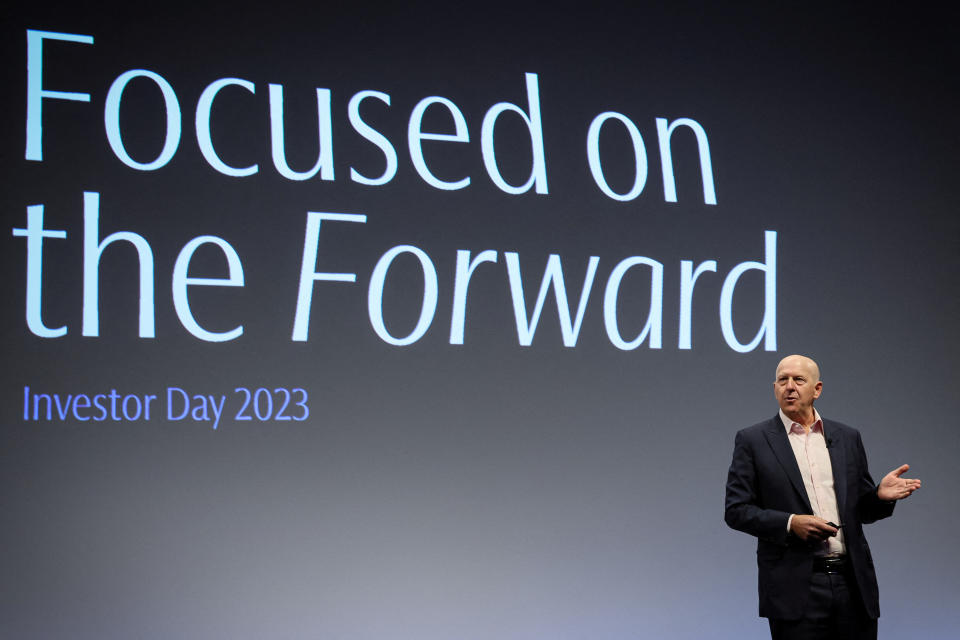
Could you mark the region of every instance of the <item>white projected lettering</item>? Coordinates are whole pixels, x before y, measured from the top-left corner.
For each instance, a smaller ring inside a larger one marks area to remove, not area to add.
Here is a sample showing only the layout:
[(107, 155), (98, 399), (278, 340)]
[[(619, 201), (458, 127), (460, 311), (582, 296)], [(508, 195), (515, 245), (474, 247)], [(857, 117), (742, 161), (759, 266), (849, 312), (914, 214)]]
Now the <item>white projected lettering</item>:
[[(529, 114), (517, 105), (504, 102), (496, 104), (488, 110), (483, 119), (481, 133), (483, 161), (489, 176), (496, 186), (506, 193), (519, 194), (526, 192), (534, 185), (537, 194), (548, 194), (546, 166), (540, 110), (538, 79), (536, 74), (525, 73)], [(497, 118), (505, 112), (513, 112), (521, 117), (529, 132), (532, 149), (532, 167), (530, 176), (525, 184), (513, 187), (504, 180), (497, 165), (494, 140), (494, 132)]]
[[(437, 304), (438, 290), (436, 269), (428, 255), (419, 248), (408, 245), (393, 247), (383, 255), (373, 270), (368, 291), (368, 312), (371, 324), (379, 337), (386, 342), (398, 346), (410, 345), (420, 339), (426, 332), (433, 320)], [(424, 290), (419, 317), (416, 325), (409, 335), (399, 339), (390, 334), (384, 323), (382, 303), (384, 286), (387, 273), (394, 259), (402, 253), (410, 253), (416, 257), (420, 263), (423, 272)]]
[(450, 336), (449, 340), (450, 344), (463, 344), (464, 337), (467, 297), (470, 279), (477, 267), (484, 262), (497, 262), (497, 252), (492, 250), (484, 250), (471, 260), (471, 252), (466, 250), (458, 250), (457, 255), (456, 272), (454, 284), (453, 306), (451, 324)]
[[(137, 170), (150, 171), (163, 167), (173, 158), (179, 145), (181, 136), (181, 115), (179, 102), (171, 85), (160, 75), (148, 70), (137, 69), (121, 74), (111, 86), (106, 99), (104, 117), (107, 139), (116, 156), (126, 165)], [(164, 133), (164, 143), (161, 151), (157, 158), (150, 162), (144, 163), (139, 162), (130, 157), (123, 143), (123, 138), (120, 128), (120, 104), (124, 90), (129, 82), (136, 78), (147, 78), (152, 81), (159, 87), (164, 102), (166, 115), (166, 125)]]
[(214, 99), (222, 88), (229, 86), (240, 86), (251, 93), (255, 93), (255, 85), (249, 81), (233, 78), (225, 78), (213, 82), (203, 91), (198, 102), (195, 120), (195, 126), (198, 143), (203, 157), (215, 170), (228, 176), (241, 177), (252, 175), (259, 170), (259, 165), (256, 164), (241, 168), (237, 168), (226, 164), (219, 156), (213, 147), (210, 118)]
[(696, 281), (704, 272), (716, 272), (717, 264), (715, 260), (709, 260), (698, 265), (694, 271), (692, 261), (681, 261), (680, 309), (678, 349), (691, 349), (692, 341), (692, 322), (693, 292)]
[[(242, 266), (238, 255), (231, 245), (221, 238), (213, 236), (201, 236), (192, 240), (186, 244), (178, 256), (173, 270), (172, 285), (174, 306), (181, 323), (192, 335), (203, 340), (213, 342), (222, 342), (235, 339), (243, 334), (243, 325), (238, 326), (231, 330), (223, 332), (212, 332), (202, 328), (195, 319), (191, 310), (187, 293), (187, 286), (213, 286), (242, 287), (244, 283)], [(188, 277), (189, 266), (196, 249), (205, 244), (213, 244), (220, 248), (227, 260), (229, 278), (204, 278)]]
[[(588, 130), (587, 145), (588, 162), (594, 181), (604, 194), (615, 200), (628, 201), (635, 199), (642, 191), (646, 183), (648, 169), (646, 152), (642, 137), (636, 126), (630, 119), (623, 115), (615, 112), (604, 112), (596, 117), (592, 122)], [(630, 137), (634, 153), (635, 165), (635, 175), (634, 184), (628, 192), (621, 194), (614, 192), (609, 186), (604, 175), (599, 149), (599, 138), (602, 126), (608, 119), (615, 119), (624, 125)]]
[[(368, 289), (368, 315), (374, 331), (386, 343), (397, 346), (413, 345), (427, 333), (436, 315), (439, 281), (434, 262), (426, 252), (412, 245), (399, 245), (386, 251), (373, 269)], [(646, 256), (634, 256), (617, 262), (606, 281), (602, 305), (603, 322), (610, 343), (620, 350), (634, 350), (647, 339), (650, 349), (662, 348), (664, 264)], [(747, 261), (734, 265), (724, 280), (719, 302), (719, 321), (723, 337), (730, 348), (738, 352), (752, 351), (762, 342), (766, 351), (776, 351), (776, 231), (764, 232), (764, 262)], [(99, 337), (99, 291), (101, 254), (112, 244), (126, 241), (136, 250), (139, 269), (139, 337), (155, 338), (154, 303), (154, 260), (149, 242), (141, 235), (127, 231), (115, 232), (99, 241), (99, 192), (84, 193), (83, 271), (83, 336)], [(244, 281), (240, 257), (229, 243), (215, 236), (201, 236), (188, 241), (177, 257), (172, 276), (173, 306), (182, 325), (191, 335), (208, 342), (227, 342), (243, 335), (243, 325), (222, 333), (205, 330), (194, 318), (187, 295), (187, 286), (243, 287)], [(532, 312), (528, 317), (519, 253), (505, 251), (506, 277), (511, 296), (519, 346), (531, 346), (548, 294), (553, 290), (564, 347), (576, 347), (601, 258), (589, 257), (575, 312), (570, 307), (560, 254), (549, 255)], [(384, 322), (383, 295), (387, 273), (395, 258), (404, 252), (414, 255), (421, 265), (424, 285), (418, 321), (409, 334), (400, 338), (389, 333)], [(314, 286), (319, 281), (356, 283), (355, 272), (315, 272), (322, 220), (366, 223), (366, 215), (308, 212), (292, 340), (307, 341)], [(26, 228), (13, 228), (13, 235), (27, 239), (27, 277), (26, 314), (29, 330), (41, 338), (65, 336), (68, 327), (48, 328), (41, 318), (42, 302), (43, 238), (66, 239), (66, 231), (43, 228), (43, 205), (28, 206)], [(634, 266), (648, 266), (651, 274), (649, 308), (643, 329), (631, 341), (623, 338), (618, 321), (621, 281)], [(760, 329), (749, 343), (740, 343), (734, 328), (733, 297), (741, 276), (752, 269), (764, 273), (763, 312)], [(468, 286), (478, 266), (484, 262), (497, 263), (498, 251), (487, 249), (472, 259), (470, 251), (457, 250), (449, 339), (450, 344), (464, 344)], [(704, 273), (717, 271), (717, 260), (702, 262), (694, 271), (690, 260), (680, 261), (678, 349), (692, 348), (692, 305), (694, 284)], [(205, 244), (218, 246), (227, 260), (228, 278), (188, 278), (189, 263), (196, 249)]]
[[(435, 96), (423, 99), (416, 105), (411, 114), (408, 127), (408, 148), (412, 161), (417, 172), (426, 183), (435, 188), (445, 190), (456, 190), (464, 188), (470, 184), (470, 178), (466, 177), (453, 182), (441, 180), (435, 177), (426, 164), (423, 154), (421, 140), (427, 140), (464, 143), (469, 142), (469, 136), (465, 119), (459, 108), (451, 101), (443, 97)], [(450, 114), (454, 124), (455, 132), (451, 134), (437, 133), (426, 133), (422, 131), (422, 119), (428, 107), (435, 104), (444, 106)]]
[(43, 205), (33, 205), (27, 207), (27, 228), (13, 228), (13, 236), (27, 238), (27, 277), (26, 318), (28, 327), (33, 334), (45, 338), (52, 338), (66, 335), (68, 327), (49, 328), (44, 325), (42, 318), (42, 287), (43, 283), (42, 270), (43, 261), (42, 257), (43, 239), (48, 238), (66, 239), (68, 233), (64, 230), (44, 230), (43, 225)]
[(25, 159), (33, 161), (43, 161), (42, 136), (42, 99), (56, 99), (85, 102), (90, 102), (90, 93), (47, 90), (43, 88), (43, 41), (47, 39), (59, 41), (91, 44), (95, 41), (92, 36), (31, 30), (27, 30), (27, 102)]
[[(613, 345), (622, 350), (634, 350), (649, 336), (649, 348), (658, 350), (662, 345), (663, 283), (663, 264), (646, 257), (636, 256), (622, 261), (615, 267), (608, 280), (604, 296), (604, 322), (608, 337)], [(638, 336), (630, 342), (623, 340), (617, 323), (618, 309), (618, 297), (621, 281), (629, 269), (638, 265), (646, 265), (651, 269), (650, 305), (646, 323)]]
[(150, 338), (155, 337), (154, 315), (154, 268), (153, 254), (149, 244), (141, 235), (131, 232), (115, 232), (99, 242), (99, 193), (89, 192), (84, 194), (83, 312), (82, 335), (90, 337), (99, 336), (99, 304), (100, 260), (104, 249), (115, 242), (126, 241), (133, 245), (137, 253), (139, 269), (139, 337)]
[(677, 202), (677, 198), (671, 146), (671, 137), (676, 129), (682, 126), (691, 129), (696, 137), (700, 162), (704, 199), (704, 204), (717, 205), (714, 185), (712, 165), (707, 135), (702, 126), (694, 120), (687, 118), (681, 118), (669, 124), (667, 118), (657, 118), (656, 121), (660, 150), (665, 200), (669, 202)]
[(312, 178), (321, 169), (321, 179), (326, 180), (333, 180), (334, 176), (330, 98), (330, 90), (316, 88), (318, 128), (318, 158), (314, 166), (306, 171), (296, 171), (290, 168), (286, 160), (284, 126), (283, 93), (282, 85), (270, 84), (269, 89), (271, 146), (274, 165), (280, 175), (290, 180), (300, 181)]
[(385, 184), (392, 180), (397, 170), (397, 157), (396, 150), (387, 138), (364, 122), (360, 115), (360, 105), (365, 98), (374, 98), (390, 106), (391, 100), (390, 95), (377, 91), (361, 91), (353, 96), (349, 101), (348, 110), (349, 121), (357, 133), (378, 147), (385, 157), (385, 170), (378, 178), (368, 178), (352, 167), (350, 171), (352, 180), (361, 184), (375, 186)]
[[(104, 106), (104, 121), (108, 143), (115, 156), (126, 166), (141, 171), (154, 171), (167, 165), (176, 155), (181, 139), (181, 105), (174, 88), (159, 72), (143, 69), (133, 69), (120, 74), (110, 86)], [(490, 180), (503, 192), (516, 196), (533, 189), (538, 194), (548, 194), (547, 172), (542, 130), (538, 78), (536, 74), (526, 72), (527, 109), (508, 102), (498, 102), (488, 109), (481, 123), (481, 156)], [(451, 181), (438, 178), (429, 167), (423, 152), (423, 141), (455, 143), (470, 143), (470, 137), (466, 119), (461, 110), (452, 100), (441, 96), (430, 96), (419, 101), (411, 111), (407, 129), (407, 143), (411, 161), (418, 175), (430, 187), (446, 191), (463, 189), (472, 183), (470, 175)], [(316, 161), (310, 169), (296, 170), (288, 164), (286, 147), (289, 136), (284, 116), (284, 85), (269, 83), (269, 128), (273, 166), (277, 173), (288, 180), (302, 182), (318, 176), (325, 181), (335, 180), (331, 89), (316, 87), (318, 148)], [(120, 109), (124, 90), (131, 81), (140, 78), (152, 81), (160, 90), (166, 116), (165, 127), (159, 134), (164, 141), (159, 156), (147, 162), (136, 160), (127, 152), (120, 124)], [(58, 99), (90, 102), (89, 93), (53, 91), (42, 89), (43, 69), (42, 42), (46, 39), (93, 44), (93, 36), (28, 30), (28, 94), (26, 159), (42, 161), (42, 99)], [(511, 185), (501, 176), (496, 153), (495, 129), (498, 118), (505, 113), (514, 113), (522, 119), (528, 131), (533, 163), (529, 179), (523, 185)], [(225, 86), (240, 86), (255, 95), (256, 84), (237, 78), (222, 78), (209, 83), (198, 100), (194, 116), (196, 138), (203, 158), (216, 172), (233, 177), (249, 177), (259, 172), (259, 163), (238, 167), (227, 164), (214, 149), (211, 133), (211, 111), (214, 100)], [(347, 118), (356, 133), (379, 148), (385, 159), (385, 170), (379, 177), (371, 178), (350, 167), (352, 182), (372, 186), (385, 185), (393, 179), (397, 170), (396, 149), (388, 138), (360, 118), (360, 103), (372, 97), (390, 106), (390, 94), (366, 89), (353, 95), (348, 103)], [(422, 124), (424, 114), (429, 107), (446, 109), (452, 121), (453, 133), (423, 131)], [(297, 130), (293, 135), (300, 139), (304, 132)]]
[(356, 273), (341, 273), (315, 272), (321, 223), (325, 220), (345, 222), (366, 223), (366, 215), (308, 212), (301, 269), (292, 338), (293, 341), (307, 341), (308, 331), (313, 292), (314, 281), (356, 282)]
[[(466, 343), (470, 282), (493, 279), (508, 292), (518, 346), (531, 347), (543, 322), (558, 323), (563, 346), (575, 348), (587, 323), (601, 323), (610, 344), (618, 350), (662, 349), (666, 308), (676, 309), (677, 349), (693, 349), (695, 287), (700, 278), (723, 277), (715, 318), (726, 346), (737, 352), (776, 349), (776, 231), (764, 231), (763, 261), (742, 261), (721, 277), (718, 260), (680, 260), (677, 277), (667, 278), (668, 265), (677, 263), (642, 255), (607, 257), (591, 254), (583, 264), (550, 252), (542, 272), (529, 266), (542, 258), (506, 251), (488, 248), (477, 251), (457, 250), (454, 273), (446, 279), (432, 256), (412, 243), (387, 247), (373, 266), (366, 289), (368, 319), (373, 333), (390, 346), (405, 347), (421, 341), (437, 324), (439, 296), (450, 286), (449, 345)], [(462, 108), (463, 100), (433, 94), (410, 103), (405, 131), (411, 170), (405, 174), (440, 192), (459, 192), (475, 184), (467, 168), (451, 169), (440, 160), (458, 148), (482, 161), (491, 185), (507, 196), (550, 195), (543, 115), (550, 107), (541, 103), (541, 77), (525, 72), (522, 99), (485, 102), (487, 109)], [(173, 83), (157, 71), (135, 68), (117, 74), (102, 102), (107, 146), (122, 165), (138, 172), (156, 171), (173, 163), (181, 147), (183, 106)], [(333, 135), (339, 108), (335, 91), (326, 87), (296, 88), (297, 100), (316, 100), (316, 117), (302, 121), (285, 114), (285, 86), (267, 82), (267, 113), (253, 114), (270, 143), (271, 164), (277, 175), (292, 183), (336, 181), (334, 142), (350, 136)], [(101, 277), (103, 252), (135, 251), (138, 292), (138, 337), (156, 337), (154, 253), (148, 238), (134, 231), (117, 231), (100, 238), (100, 191), (83, 193), (82, 336), (100, 337), (100, 283), (115, 281)], [(188, 293), (191, 287), (244, 287), (244, 270), (239, 253), (218, 235), (197, 235), (178, 252), (170, 281), (175, 316), (188, 334), (206, 343), (233, 342), (245, 334), (243, 322), (230, 322), (231, 330), (213, 331), (195, 316)], [(627, 204), (643, 196), (648, 176), (648, 152), (640, 130), (627, 114), (604, 110), (590, 120), (586, 141), (586, 163), (594, 183), (605, 199)], [(200, 157), (218, 174), (240, 180), (263, 173), (256, 157), (223, 157), (215, 146), (213, 131), (228, 109), (249, 109), (258, 84), (240, 77), (223, 77), (203, 84), (192, 118)], [(91, 101), (91, 93), (44, 89), (44, 65), (61, 62), (60, 49), (46, 61), (44, 42), (93, 45), (93, 35), (27, 30), (27, 67), (26, 160), (43, 162), (43, 100)], [(349, 166), (349, 183), (375, 187), (389, 184), (401, 174), (396, 142), (373, 123), (397, 105), (389, 93), (367, 88), (352, 94), (346, 102), (346, 121), (356, 136), (352, 144), (373, 145), (382, 157), (382, 170)], [(366, 214), (308, 212), (290, 338), (294, 342), (308, 341), (315, 289), (323, 283), (357, 283), (356, 272), (319, 269), (321, 222), (367, 223)], [(45, 249), (44, 240), (66, 240), (67, 230), (44, 228), (44, 204), (28, 205), (26, 226), (11, 231), (26, 240), (26, 328), (39, 338), (59, 338), (68, 334), (67, 324), (44, 321), (44, 253), (62, 248), (62, 242)], [(706, 127), (689, 117), (655, 117), (655, 125), (665, 203), (677, 203), (674, 142), (682, 139), (680, 153), (691, 154), (695, 141), (704, 205), (717, 205), (713, 165)], [(406, 300), (420, 310), (413, 326), (387, 328), (384, 301), (388, 272), (404, 253), (416, 258), (423, 280), (423, 291)], [(134, 131), (123, 131), (120, 115), (125, 91), (131, 83), (152, 83), (165, 120)], [(739, 336), (758, 322), (734, 316), (734, 296), (745, 272), (763, 273), (762, 292), (747, 287), (753, 300), (762, 295), (763, 315), (751, 340), (742, 343)], [(188, 272), (196, 250), (205, 245), (217, 248), (226, 264), (226, 277), (191, 277)], [(124, 138), (162, 142), (155, 157), (133, 158)], [(602, 153), (600, 136), (625, 136), (632, 154)], [(632, 185), (612, 188), (606, 176), (613, 168), (619, 176), (632, 170)], [(296, 159), (308, 150), (306, 166), (290, 166), (287, 150), (297, 146)], [(503, 167), (516, 177), (517, 163), (508, 153), (522, 153), (521, 178), (504, 178)], [(596, 279), (605, 280), (601, 302), (594, 293)], [(664, 282), (678, 282), (674, 297), (665, 294)], [(539, 282), (535, 296), (523, 289), (525, 282)], [(557, 314), (543, 313), (552, 294)], [(479, 125), (479, 140), (471, 137), (470, 120)], [(222, 149), (232, 148), (222, 134), (216, 138)], [(318, 304), (326, 315), (339, 310)], [(70, 119), (70, 110), (57, 117)]]
[[(407, 346), (420, 340), (428, 331), (436, 316), (439, 281), (434, 262), (426, 252), (412, 245), (399, 245), (385, 252), (374, 267), (367, 293), (368, 315), (374, 331), (384, 342), (397, 346)], [(650, 349), (662, 349), (664, 267), (660, 262), (646, 256), (633, 256), (616, 263), (607, 279), (602, 304), (603, 321), (610, 343), (620, 350), (635, 350), (646, 340)], [(764, 235), (764, 263), (749, 261), (734, 265), (725, 279), (719, 303), (719, 317), (722, 333), (729, 347), (738, 352), (752, 351), (764, 337), (764, 350), (776, 350), (776, 231), (766, 231)], [(528, 301), (524, 292), (520, 255), (515, 252), (504, 252), (507, 281), (510, 291), (519, 346), (532, 345), (548, 295), (553, 291), (564, 347), (576, 347), (601, 258), (592, 255), (588, 260), (575, 312), (571, 313), (561, 256), (553, 253), (548, 257), (532, 313), (527, 313)], [(414, 255), (421, 265), (424, 285), (418, 320), (413, 330), (405, 337), (396, 337), (387, 330), (384, 322), (383, 295), (387, 273), (395, 258), (405, 252)], [(363, 215), (309, 212), (293, 340), (307, 340), (313, 283), (319, 280), (356, 283), (356, 273), (314, 273), (321, 219), (357, 222), (367, 222)], [(737, 340), (733, 327), (732, 297), (741, 275), (750, 269), (765, 272), (764, 311), (761, 329), (751, 343), (744, 345)], [(627, 272), (635, 266), (648, 266), (651, 272), (649, 306), (645, 324), (639, 335), (628, 341), (623, 338), (618, 324), (621, 283)], [(449, 344), (464, 345), (468, 287), (479, 265), (498, 262), (498, 251), (487, 248), (471, 260), (471, 251), (458, 250), (453, 281), (453, 302), (450, 319)], [(694, 281), (705, 272), (717, 270), (717, 260), (703, 262), (691, 276), (691, 261), (681, 260), (681, 284), (678, 293), (680, 313), (678, 349), (691, 349), (691, 310)], [(492, 269), (487, 269), (483, 277), (491, 277)]]
[(577, 310), (575, 320), (571, 320), (560, 256), (555, 254), (550, 254), (532, 314), (528, 321), (518, 254), (513, 252), (506, 252), (505, 256), (519, 342), (523, 346), (531, 345), (550, 285), (553, 289), (561, 327), (564, 346), (571, 347), (576, 345), (599, 260), (597, 256), (590, 256)]
[[(617, 201), (631, 201), (641, 194), (645, 186), (648, 173), (647, 155), (642, 136), (634, 123), (625, 115), (615, 112), (604, 112), (595, 117), (588, 130), (587, 143), (587, 154), (590, 171), (595, 183), (606, 196)], [(694, 120), (687, 118), (681, 118), (669, 124), (666, 118), (656, 118), (656, 123), (663, 176), (664, 200), (673, 203), (677, 202), (676, 184), (671, 143), (671, 137), (677, 127), (683, 126), (692, 130), (696, 136), (703, 188), (704, 204), (717, 205), (708, 137), (702, 126)], [(610, 119), (619, 121), (626, 129), (633, 149), (635, 166), (635, 176), (633, 186), (625, 193), (617, 193), (609, 185), (604, 174), (603, 163), (599, 147), (599, 138), (603, 125)]]
[[(118, 159), (129, 168), (151, 172), (167, 165), (176, 155), (181, 139), (181, 106), (174, 87), (158, 72), (135, 68), (120, 74), (110, 86), (104, 106), (104, 120), (108, 144)], [(480, 154), (490, 181), (505, 194), (520, 195), (532, 190), (541, 196), (549, 193), (538, 74), (525, 72), (526, 107), (504, 101), (493, 104), (481, 119)], [(643, 192), (647, 177), (647, 155), (642, 136), (633, 121), (621, 113), (606, 111), (593, 118), (587, 135), (587, 161), (593, 181), (608, 198), (623, 202), (633, 201)], [(449, 98), (435, 95), (421, 99), (412, 109), (407, 124), (407, 146), (413, 168), (426, 185), (442, 191), (458, 191), (472, 185), (470, 175), (451, 180), (439, 179), (424, 155), (423, 141), (467, 144), (471, 142), (467, 120), (461, 108)], [(311, 169), (292, 169), (287, 160), (287, 128), (284, 111), (284, 85), (269, 83), (269, 130), (273, 165), (278, 174), (290, 181), (302, 182), (317, 177), (325, 181), (335, 181), (332, 92), (329, 88), (316, 88), (318, 157)], [(156, 158), (145, 163), (131, 158), (124, 145), (119, 116), (123, 92), (130, 81), (141, 78), (151, 81), (159, 88), (166, 115), (162, 150)], [(93, 44), (92, 35), (28, 31), (28, 63), (27, 160), (42, 161), (42, 100), (46, 98), (90, 102), (88, 93), (43, 90), (43, 41), (47, 39)], [(696, 140), (705, 204), (717, 205), (709, 143), (705, 128), (694, 119), (681, 117), (672, 121), (658, 116), (656, 126), (663, 176), (664, 202), (678, 202), (671, 139), (679, 128), (691, 130)], [(238, 167), (226, 163), (214, 149), (211, 134), (211, 110), (215, 98), (225, 86), (238, 86), (255, 95), (256, 84), (239, 78), (222, 78), (209, 83), (198, 100), (194, 116), (196, 139), (204, 160), (217, 172), (232, 177), (249, 177), (259, 172), (259, 163)], [(391, 107), (391, 95), (380, 91), (366, 90), (355, 93), (348, 102), (347, 118), (355, 133), (381, 150), (385, 163), (381, 176), (370, 177), (350, 166), (350, 181), (369, 186), (385, 185), (394, 179), (399, 161), (394, 144), (360, 117), (360, 104), (371, 97)], [(521, 119), (527, 130), (532, 164), (528, 179), (521, 185), (511, 184), (502, 176), (497, 156), (496, 125), (501, 116), (510, 114)], [(633, 149), (635, 169), (633, 186), (624, 193), (615, 192), (606, 181), (599, 145), (600, 129), (612, 118), (625, 126)], [(425, 111), (443, 108), (450, 117), (452, 132), (423, 131)], [(299, 139), (304, 133), (299, 129), (294, 135)]]
[[(142, 338), (155, 338), (154, 261), (152, 248), (146, 238), (139, 234), (128, 231), (115, 232), (100, 241), (100, 193), (87, 191), (83, 195), (83, 256), (82, 279), (83, 286), (82, 335), (86, 337), (100, 337), (100, 306), (101, 256), (110, 246), (127, 243), (135, 249), (138, 265), (138, 335)], [(205, 330), (194, 319), (187, 296), (187, 286), (200, 286), (243, 287), (243, 274), (239, 256), (226, 240), (213, 236), (200, 236), (188, 242), (179, 254), (172, 275), (172, 295), (177, 316), (185, 328), (194, 336), (204, 341), (221, 342), (235, 339), (243, 333), (242, 325), (226, 332), (218, 333)], [(27, 278), (26, 315), (28, 327), (33, 334), (46, 339), (67, 335), (67, 326), (52, 329), (44, 325), (41, 316), (43, 297), (43, 238), (66, 239), (67, 231), (45, 229), (43, 225), (43, 205), (28, 206), (26, 228), (13, 228), (13, 236), (27, 238)], [(204, 244), (214, 244), (221, 249), (227, 260), (229, 278), (192, 278), (187, 275), (190, 260), (197, 248)]]
[[(720, 318), (722, 331), (727, 344), (736, 351), (741, 352), (753, 351), (763, 338), (765, 351), (776, 351), (776, 305), (769, 302), (776, 299), (776, 232), (766, 231), (764, 235), (765, 259), (763, 263), (751, 261), (744, 262), (736, 266), (728, 275), (723, 284), (720, 303)], [(757, 270), (764, 273), (764, 298), (767, 302), (764, 307), (764, 314), (760, 328), (749, 344), (741, 344), (737, 338), (734, 328), (732, 308), (733, 295), (739, 279), (748, 270)]]

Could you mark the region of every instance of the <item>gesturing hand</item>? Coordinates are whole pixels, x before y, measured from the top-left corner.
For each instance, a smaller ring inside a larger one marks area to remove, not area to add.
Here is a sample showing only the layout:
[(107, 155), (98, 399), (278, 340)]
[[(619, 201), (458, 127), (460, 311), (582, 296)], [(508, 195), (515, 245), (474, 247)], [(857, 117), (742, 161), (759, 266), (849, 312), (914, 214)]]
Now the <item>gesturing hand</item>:
[(790, 526), (792, 532), (803, 541), (812, 542), (825, 540), (830, 537), (836, 536), (838, 529), (830, 525), (827, 520), (817, 516), (797, 514), (793, 516)]
[(917, 479), (910, 479), (899, 477), (910, 468), (908, 464), (904, 464), (883, 477), (877, 490), (877, 495), (881, 500), (892, 501), (903, 499), (909, 496), (916, 490), (921, 487), (921, 480)]

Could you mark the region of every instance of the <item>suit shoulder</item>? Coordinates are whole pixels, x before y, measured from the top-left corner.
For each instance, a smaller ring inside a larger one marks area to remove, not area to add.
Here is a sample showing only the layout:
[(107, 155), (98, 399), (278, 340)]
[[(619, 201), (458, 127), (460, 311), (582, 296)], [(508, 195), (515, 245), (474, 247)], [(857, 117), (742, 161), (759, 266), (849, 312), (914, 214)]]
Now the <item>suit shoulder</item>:
[(839, 435), (843, 437), (858, 438), (860, 437), (860, 433), (858, 429), (847, 424), (832, 420), (824, 419), (824, 430), (829, 433), (831, 432)]

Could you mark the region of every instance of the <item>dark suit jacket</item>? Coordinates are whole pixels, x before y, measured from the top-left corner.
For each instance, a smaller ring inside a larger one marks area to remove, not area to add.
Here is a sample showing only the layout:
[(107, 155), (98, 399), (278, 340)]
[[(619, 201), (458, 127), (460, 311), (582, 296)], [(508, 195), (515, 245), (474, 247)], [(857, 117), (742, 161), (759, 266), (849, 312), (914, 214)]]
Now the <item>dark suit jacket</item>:
[[(813, 554), (809, 545), (787, 531), (789, 514), (813, 514), (798, 466), (784, 426), (778, 414), (774, 418), (739, 431), (736, 436), (733, 456), (726, 485), (725, 518), (728, 526), (758, 537), (757, 558), (759, 577), (759, 612), (761, 616), (780, 619), (798, 619), (804, 615), (812, 572)], [(861, 526), (892, 515), (894, 503), (886, 503), (877, 498), (875, 485), (870, 475), (860, 435), (856, 428), (824, 419), (823, 428), (828, 445), (838, 507), (848, 557), (867, 613), (874, 618), (879, 616), (877, 585), (873, 561)]]

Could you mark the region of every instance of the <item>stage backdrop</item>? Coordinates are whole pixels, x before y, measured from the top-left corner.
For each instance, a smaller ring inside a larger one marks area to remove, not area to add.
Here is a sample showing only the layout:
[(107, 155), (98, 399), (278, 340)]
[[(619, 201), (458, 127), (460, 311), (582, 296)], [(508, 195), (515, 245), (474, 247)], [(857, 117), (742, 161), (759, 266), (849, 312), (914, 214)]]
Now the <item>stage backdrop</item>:
[(2, 40), (3, 370), (0, 391), (0, 635), (6, 638), (228, 638), (480, 640), (764, 637), (766, 624), (756, 617), (755, 541), (722, 523), (724, 486), (735, 430), (774, 415), (773, 371), (781, 356), (800, 351), (820, 360), (823, 374), (822, 414), (860, 427), (875, 478), (908, 461), (925, 488), (869, 530), (881, 587), (881, 637), (953, 638), (957, 628), (958, 436), (958, 146), (955, 38), (945, 17), (909, 15), (898, 5), (816, 10), (682, 6), (666, 10), (503, 6), (241, 6), (59, 7), (6, 10)]

